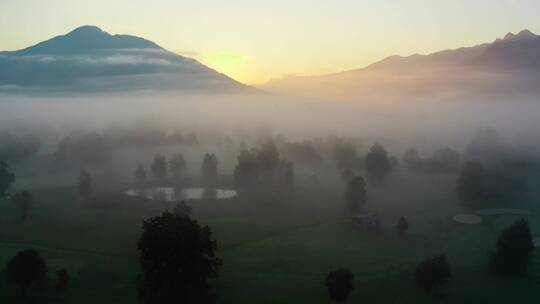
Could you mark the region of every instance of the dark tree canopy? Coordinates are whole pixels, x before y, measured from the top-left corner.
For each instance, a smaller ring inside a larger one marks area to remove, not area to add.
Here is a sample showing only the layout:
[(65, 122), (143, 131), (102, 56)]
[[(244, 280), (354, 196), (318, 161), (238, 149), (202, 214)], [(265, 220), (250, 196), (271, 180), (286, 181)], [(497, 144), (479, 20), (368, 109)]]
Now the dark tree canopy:
[(153, 162), (151, 166), (152, 173), (155, 178), (162, 181), (167, 177), (167, 162), (165, 156), (164, 156), (160, 154), (156, 154), (154, 158)]
[(138, 187), (143, 188), (146, 186), (147, 174), (145, 169), (143, 165), (142, 164), (138, 164), (134, 172), (135, 177)]
[(495, 251), (490, 253), (490, 263), (493, 271), (506, 276), (519, 276), (525, 274), (533, 253), (534, 246), (531, 233), (528, 222), (523, 219), (514, 223), (500, 234), (497, 239)]
[(291, 143), (283, 142), (280, 146), (280, 151), (282, 151), (283, 156), (292, 161), (294, 161), (294, 163), (307, 168), (316, 169), (320, 168), (323, 162), (322, 157), (319, 152), (315, 147), (313, 141), (305, 141), (297, 143)]
[(259, 180), (261, 168), (258, 159), (256, 151), (252, 150), (247, 150), (243, 149), (240, 153), (237, 158), (237, 164), (234, 170), (234, 176), (236, 183), (239, 188), (247, 189), (257, 184)]
[(102, 135), (94, 132), (93, 133), (79, 134), (73, 134), (64, 138), (59, 142), (57, 150), (54, 155), (56, 160), (61, 164), (67, 165), (76, 164), (101, 163), (109, 159), (111, 155), (111, 150), (107, 145)]
[(34, 290), (43, 288), (47, 279), (47, 266), (45, 261), (39, 253), (31, 248), (26, 250), (20, 251), (8, 262), (6, 269), (6, 279), (7, 283), (17, 289), (21, 296), (21, 297), (26, 298), (31, 290)]
[(409, 149), (404, 153), (402, 158), (408, 170), (417, 170), (421, 168), (422, 164), (422, 160), (417, 150), (415, 149)]
[(402, 236), (405, 234), (409, 227), (409, 223), (408, 222), (404, 217), (400, 217), (396, 226), (396, 231), (398, 235), (398, 236)]
[(218, 162), (217, 158), (214, 154), (208, 153), (206, 153), (203, 159), (201, 170), (202, 176), (207, 186), (214, 186), (217, 180), (218, 172)]
[(169, 171), (172, 176), (176, 179), (177, 179), (181, 178), (187, 169), (187, 163), (182, 154), (175, 154), (170, 158), (169, 165)]
[(363, 207), (367, 201), (366, 184), (364, 178), (360, 176), (356, 176), (349, 181), (347, 185), (346, 194), (346, 199), (349, 211), (353, 214), (357, 214), (362, 211)]
[(9, 171), (9, 169), (6, 163), (0, 160), (0, 197), (3, 197), (9, 189), (14, 181), (15, 181), (15, 175)]
[(279, 165), (280, 161), (280, 156), (277, 148), (275, 144), (272, 140), (268, 140), (261, 145), (258, 149), (257, 154), (257, 158), (260, 166), (262, 170), (267, 171), (271, 170), (275, 168)]
[(39, 152), (40, 142), (38, 138), (32, 135), (16, 135), (6, 132), (2, 132), (4, 133), (0, 133), (0, 159), (11, 163), (16, 162), (20, 162), (26, 160), (31, 157), (35, 155)]
[(456, 184), (456, 191), (460, 199), (466, 206), (473, 207), (480, 207), (489, 203), (505, 204), (512, 206), (520, 197), (525, 191), (527, 187), (527, 173), (522, 170), (517, 170), (510, 165), (503, 164), (492, 164), (488, 167), (479, 161), (471, 161), (464, 166)]
[(376, 143), (370, 149), (365, 158), (365, 164), (367, 173), (369, 179), (375, 182), (381, 182), (385, 180), (391, 170), (391, 164), (389, 158), (385, 149), (381, 145)]
[(143, 232), (138, 243), (138, 249), (140, 253), (140, 264), (142, 271), (138, 283), (138, 290), (142, 300), (146, 303), (166, 304), (171, 303), (203, 303), (212, 302), (211, 288), (209, 284), (209, 278), (216, 277), (221, 261), (216, 255), (217, 244), (212, 238), (210, 227), (206, 226), (202, 227), (194, 220), (182, 213), (165, 211), (162, 215), (145, 220), (143, 224)]
[(459, 172), (461, 160), (461, 156), (459, 152), (450, 148), (446, 147), (445, 148), (435, 151), (433, 155), (429, 161), (429, 169), (436, 172)]
[(482, 199), (485, 191), (484, 184), (485, 173), (484, 166), (479, 162), (475, 161), (471, 161), (466, 163), (457, 181), (456, 186), (456, 191), (460, 199), (464, 204), (472, 206), (478, 205)]
[(358, 159), (356, 146), (355, 144), (344, 139), (338, 138), (334, 138), (332, 145), (332, 155), (337, 168), (340, 170), (347, 168), (356, 168), (358, 164)]
[(345, 302), (354, 288), (353, 282), (354, 278), (354, 275), (350, 269), (341, 268), (331, 272), (326, 276), (325, 283), (330, 297), (333, 301), (338, 302)]
[(89, 173), (84, 170), (80, 172), (78, 180), (79, 186), (79, 192), (82, 197), (87, 198), (92, 194), (92, 182), (93, 182), (92, 178)]
[(27, 217), (28, 219), (28, 214), (29, 210), (33, 203), (33, 198), (32, 194), (28, 191), (22, 191), (14, 194), (11, 199), (14, 204), (20, 209), (22, 221), (26, 221)]
[(273, 142), (269, 141), (261, 146), (250, 150), (242, 150), (237, 158), (238, 162), (234, 170), (234, 175), (237, 186), (243, 190), (248, 190), (255, 187), (263, 186), (267, 189), (282, 193), (290, 193), (294, 186), (294, 164), (290, 161), (281, 158), (278, 150)]
[(444, 285), (451, 276), (451, 269), (444, 255), (428, 259), (422, 262), (417, 266), (416, 273), (416, 280), (418, 285), (422, 288), (428, 293), (430, 293)]

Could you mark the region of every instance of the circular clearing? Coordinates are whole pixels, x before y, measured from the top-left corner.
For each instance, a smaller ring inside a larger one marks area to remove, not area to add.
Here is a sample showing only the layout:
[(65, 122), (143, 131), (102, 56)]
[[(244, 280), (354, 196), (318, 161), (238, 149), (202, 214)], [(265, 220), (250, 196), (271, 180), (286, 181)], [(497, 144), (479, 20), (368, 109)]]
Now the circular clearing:
[(503, 208), (486, 208), (488, 209), (483, 209), (476, 211), (477, 214), (485, 216), (500, 215), (531, 215), (532, 213), (531, 211), (524, 209)]
[(472, 214), (463, 214), (461, 215), (457, 215), (453, 217), (453, 220), (459, 223), (472, 225), (476, 225), (481, 223), (482, 222), (482, 218), (479, 216)]

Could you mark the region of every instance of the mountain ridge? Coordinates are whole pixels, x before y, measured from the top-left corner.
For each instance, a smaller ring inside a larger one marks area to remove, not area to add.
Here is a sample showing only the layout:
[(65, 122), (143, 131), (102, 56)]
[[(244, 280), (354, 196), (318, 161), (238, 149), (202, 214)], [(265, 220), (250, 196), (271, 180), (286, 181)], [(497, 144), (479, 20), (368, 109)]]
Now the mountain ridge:
[[(264, 89), (276, 93), (316, 97), (342, 98), (346, 92), (352, 94), (352, 98), (392, 94), (433, 94), (444, 91), (461, 92), (473, 91), (485, 93), (489, 90), (500, 92), (499, 84), (494, 81), (502, 82), (503, 78), (509, 81), (527, 80), (527, 88), (519, 83), (513, 83), (510, 91), (515, 93), (521, 89), (537, 91), (540, 84), (526, 78), (526, 74), (540, 72), (540, 36), (534, 34), (528, 30), (522, 30), (516, 34), (510, 33), (489, 43), (478, 44), (474, 46), (443, 50), (424, 55), (418, 54), (407, 56), (394, 55), (390, 56), (361, 68), (323, 75), (311, 76), (297, 76), (273, 79), (260, 87)], [(314, 92), (307, 92), (310, 87), (314, 88)], [(512, 78), (511, 75), (517, 75), (519, 78)]]
[(208, 67), (194, 59), (176, 54), (165, 49), (150, 40), (130, 35), (109, 34), (96, 26), (86, 25), (77, 28), (66, 34), (57, 36), (20, 50), (0, 52), (0, 91), (26, 91), (24, 90), (91, 92), (110, 91), (155, 90), (174, 90), (207, 93), (236, 93), (255, 92), (256, 90)]

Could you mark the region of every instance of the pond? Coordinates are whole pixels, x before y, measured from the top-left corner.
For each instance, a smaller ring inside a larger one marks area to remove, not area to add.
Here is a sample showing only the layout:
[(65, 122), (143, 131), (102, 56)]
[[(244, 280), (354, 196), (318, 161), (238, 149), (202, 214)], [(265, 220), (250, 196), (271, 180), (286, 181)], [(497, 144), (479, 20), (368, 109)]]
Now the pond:
[(152, 188), (148, 188), (144, 190), (136, 189), (129, 189), (124, 192), (127, 196), (135, 196), (144, 197), (151, 200), (162, 201), (198, 200), (203, 199), (228, 199), (237, 196), (237, 191), (232, 189), (213, 189), (209, 188), (195, 187), (176, 189), (172, 187), (156, 187)]
[(471, 225), (476, 225), (481, 223), (482, 222), (482, 218), (479, 216), (472, 214), (460, 214), (462, 215), (457, 215), (453, 217), (453, 220), (459, 223)]

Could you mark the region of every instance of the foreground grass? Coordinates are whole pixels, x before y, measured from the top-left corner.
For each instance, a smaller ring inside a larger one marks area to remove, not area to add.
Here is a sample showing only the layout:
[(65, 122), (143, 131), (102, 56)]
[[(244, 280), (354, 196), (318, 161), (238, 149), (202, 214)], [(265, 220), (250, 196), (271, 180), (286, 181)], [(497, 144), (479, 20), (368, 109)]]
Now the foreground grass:
[[(323, 283), (326, 272), (342, 266), (351, 268), (355, 274), (356, 288), (352, 295), (352, 302), (369, 301), (373, 303), (482, 303), (535, 302), (540, 300), (540, 293), (536, 292), (540, 284), (540, 254), (535, 254), (533, 266), (528, 277), (517, 281), (506, 281), (490, 273), (487, 266), (487, 254), (500, 230), (517, 218), (510, 216), (488, 217), (482, 225), (470, 226), (455, 223), (450, 219), (453, 215), (467, 211), (457, 206), (452, 189), (452, 179), (441, 177), (425, 181), (397, 179), (387, 188), (370, 190), (370, 209), (380, 214), (385, 229), (379, 235), (367, 235), (351, 229), (351, 224), (342, 212), (341, 190), (338, 185), (327, 189), (299, 188), (292, 202), (261, 205), (253, 201), (202, 202), (194, 207), (194, 214), (202, 223), (210, 225), (218, 242), (224, 262), (220, 277), (214, 282), (219, 303), (329, 303)], [(0, 270), (19, 249), (36, 248), (46, 257), (52, 275), (56, 269), (67, 268), (71, 276), (70, 286), (66, 296), (66, 303), (136, 303), (135, 281), (138, 271), (136, 244), (143, 219), (160, 213), (162, 208), (150, 209), (129, 208), (98, 209), (85, 207), (79, 200), (75, 188), (66, 186), (39, 189), (35, 191), (36, 203), (26, 224), (20, 222), (17, 210), (8, 202), (0, 200)], [(427, 296), (415, 286), (414, 270), (420, 259), (445, 253), (453, 269), (453, 279), (437, 296)], [(411, 228), (403, 239), (394, 235), (393, 227), (398, 217), (403, 215), (411, 222)], [(538, 188), (534, 188), (525, 204), (536, 212), (534, 202), (539, 197)], [(9, 295), (4, 284), (0, 284), (0, 303), (9, 303)], [(529, 218), (535, 232), (540, 222), (536, 215)]]

